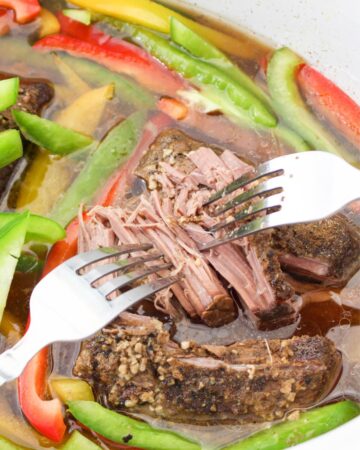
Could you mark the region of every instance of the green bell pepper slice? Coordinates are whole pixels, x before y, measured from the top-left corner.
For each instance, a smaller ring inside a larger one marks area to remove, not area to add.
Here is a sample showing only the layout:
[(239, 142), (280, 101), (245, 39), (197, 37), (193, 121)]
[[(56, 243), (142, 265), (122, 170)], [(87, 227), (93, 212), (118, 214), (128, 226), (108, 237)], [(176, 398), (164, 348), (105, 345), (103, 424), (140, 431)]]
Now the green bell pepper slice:
[(88, 203), (113, 173), (128, 157), (134, 149), (141, 135), (142, 129), (148, 113), (140, 112), (136, 112), (114, 128), (99, 145), (97, 149), (90, 155), (84, 167), (62, 198), (56, 205), (50, 216), (54, 220), (63, 225), (68, 224), (71, 219), (77, 214), (80, 203)]
[(170, 31), (172, 41), (185, 49), (193, 55), (201, 60), (214, 66), (221, 70), (258, 98), (271, 109), (271, 102), (269, 97), (240, 67), (235, 64), (222, 52), (212, 44), (206, 40), (179, 20), (174, 17), (172, 17), (170, 21)]
[(356, 158), (346, 151), (336, 142), (335, 138), (330, 135), (316, 119), (307, 108), (302, 98), (297, 85), (296, 78), (297, 71), (303, 62), (301, 58), (288, 48), (284, 47), (275, 51), (268, 65), (267, 74), (268, 86), (274, 108), (278, 114), (282, 117), (285, 123), (302, 137), (309, 144), (312, 149), (327, 151), (342, 157), (351, 163), (356, 163)]
[(227, 447), (223, 450), (283, 450), (311, 439), (332, 430), (356, 417), (360, 414), (360, 408), (358, 404), (350, 401), (341, 401), (341, 402), (314, 409), (301, 414), (299, 419), (286, 421), (270, 428), (255, 434), (244, 440)]
[(97, 445), (85, 437), (79, 432), (75, 430), (71, 435), (69, 439), (65, 444), (60, 447), (60, 450), (101, 450), (101, 448)]
[(142, 47), (169, 67), (188, 79), (200, 88), (207, 87), (218, 90), (225, 100), (238, 109), (244, 118), (256, 125), (260, 125), (271, 128), (276, 126), (277, 120), (267, 106), (254, 95), (226, 74), (217, 68), (207, 63), (194, 58), (173, 45), (168, 41), (152, 32), (129, 24), (121, 24), (117, 21), (112, 19), (106, 19), (106, 21), (128, 34), (133, 41)]
[[(37, 215), (30, 214), (28, 218), (27, 230), (26, 231), (25, 242), (33, 241), (39, 243), (53, 244), (67, 236), (64, 228), (56, 222), (48, 218)], [(17, 218), (21, 217), (22, 213), (12, 212), (0, 212), (0, 229), (7, 225)]]
[[(107, 409), (95, 402), (87, 401), (75, 401), (69, 403), (69, 411), (76, 419), (87, 427), (105, 437), (117, 443), (123, 443), (131, 446), (143, 448), (149, 450), (201, 450), (199, 445), (172, 432), (168, 431), (155, 429), (146, 423), (131, 418)], [(130, 440), (127, 439), (131, 436)]]
[(91, 12), (83, 9), (63, 9), (62, 12), (64, 15), (72, 19), (73, 20), (77, 21), (86, 25), (90, 25), (91, 23)]
[(16, 130), (8, 130), (0, 133), (0, 168), (4, 167), (16, 160), (22, 157), (23, 153), (23, 147), (21, 138), (20, 133)]
[(18, 76), (13, 78), (5, 79), (0, 81), (0, 112), (5, 110), (12, 106), (16, 103), (18, 95), (19, 87), (20, 82)]
[(26, 112), (17, 110), (13, 110), (12, 112), (14, 119), (23, 135), (30, 141), (35, 144), (48, 150), (49, 152), (60, 155), (66, 155), (80, 149), (88, 146), (93, 142), (92, 138), (77, 132), (61, 126), (54, 122)]
[[(267, 106), (272, 110), (272, 100), (251, 78), (229, 59), (226, 55), (174, 17), (171, 17), (171, 37), (173, 41), (188, 51), (193, 55), (221, 70), (261, 100)], [(286, 128), (282, 125), (278, 125), (269, 131), (296, 151), (305, 151), (311, 149), (301, 137), (291, 130)], [(207, 96), (216, 102), (221, 105), (223, 112), (234, 119), (238, 119), (239, 124), (249, 127), (250, 123), (245, 123), (243, 118), (235, 108), (229, 108), (228, 102), (213, 92), (207, 92)]]
[(19, 257), (20, 257), (21, 251), (25, 241), (26, 234), (29, 218), (29, 212), (21, 214), (0, 228), (0, 323), (4, 311), (11, 284)]
[[(96, 402), (84, 401), (69, 402), (69, 411), (76, 419), (90, 429), (111, 440), (118, 443), (125, 443), (124, 438), (130, 435), (132, 439), (127, 444), (150, 450), (200, 450), (201, 446), (172, 432), (153, 428), (146, 423), (135, 420), (127, 416), (106, 409)], [(251, 436), (241, 441), (226, 447), (224, 450), (282, 450), (301, 443), (327, 432), (351, 420), (360, 414), (360, 406), (354, 402), (346, 400), (301, 413), (297, 420), (288, 420)]]
[[(210, 64), (196, 60), (186, 53), (177, 48), (161, 37), (149, 31), (142, 29), (131, 24), (124, 24), (112, 18), (102, 17), (97, 17), (100, 21), (112, 26), (117, 30), (121, 31), (131, 38), (135, 42), (142, 46), (150, 53), (172, 69), (187, 77), (195, 76), (196, 79), (191, 80), (201, 88), (201, 93), (212, 102), (218, 105), (220, 110), (226, 115), (235, 123), (246, 128), (272, 133), (275, 137), (285, 142), (288, 146), (296, 151), (305, 151), (310, 149), (309, 145), (298, 135), (294, 132), (275, 122), (270, 127), (254, 120), (252, 113), (241, 108), (233, 101), (229, 97), (232, 90), (231, 86), (238, 86), (240, 85), (231, 79), (228, 90), (225, 86), (230, 77), (222, 73), (220, 69), (210, 66)], [(225, 92), (212, 83), (213, 78), (206, 76), (208, 69), (215, 71), (216, 74), (220, 74), (220, 79), (225, 82), (224, 88)], [(204, 70), (197, 72), (197, 66), (199, 66)], [(263, 106), (262, 102), (258, 99), (255, 100)], [(254, 98), (252, 93), (250, 98)], [(236, 94), (234, 98), (236, 101)]]

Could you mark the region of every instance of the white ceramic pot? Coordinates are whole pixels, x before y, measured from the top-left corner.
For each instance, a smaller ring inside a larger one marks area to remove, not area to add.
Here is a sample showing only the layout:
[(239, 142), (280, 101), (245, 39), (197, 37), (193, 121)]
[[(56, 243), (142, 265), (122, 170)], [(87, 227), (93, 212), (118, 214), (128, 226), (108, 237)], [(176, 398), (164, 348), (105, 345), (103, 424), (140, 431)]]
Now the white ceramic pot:
[[(287, 45), (304, 57), (360, 103), (360, 0), (355, 0), (179, 0), (178, 3), (187, 3), (209, 12), (216, 17), (222, 18), (240, 26), (275, 46)], [(332, 450), (336, 449), (355, 450), (360, 449), (360, 417), (330, 432), (295, 448), (301, 450)], [(359, 341), (353, 345), (360, 345)]]

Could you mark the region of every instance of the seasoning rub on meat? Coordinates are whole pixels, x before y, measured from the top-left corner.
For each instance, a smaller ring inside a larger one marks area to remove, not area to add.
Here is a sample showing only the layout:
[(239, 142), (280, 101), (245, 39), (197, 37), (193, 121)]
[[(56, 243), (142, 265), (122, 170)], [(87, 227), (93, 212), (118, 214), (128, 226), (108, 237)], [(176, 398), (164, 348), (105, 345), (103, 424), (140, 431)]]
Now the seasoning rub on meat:
[(249, 340), (226, 346), (200, 345), (190, 342), (175, 343), (158, 319), (127, 313), (123, 313), (111, 326), (84, 343), (74, 369), (74, 374), (88, 381), (93, 387), (99, 401), (116, 410), (140, 413), (178, 422), (205, 424), (260, 422), (281, 419), (288, 411), (313, 405), (326, 396), (336, 380), (341, 366), (341, 357), (332, 342), (326, 338), (305, 336), (284, 340)]

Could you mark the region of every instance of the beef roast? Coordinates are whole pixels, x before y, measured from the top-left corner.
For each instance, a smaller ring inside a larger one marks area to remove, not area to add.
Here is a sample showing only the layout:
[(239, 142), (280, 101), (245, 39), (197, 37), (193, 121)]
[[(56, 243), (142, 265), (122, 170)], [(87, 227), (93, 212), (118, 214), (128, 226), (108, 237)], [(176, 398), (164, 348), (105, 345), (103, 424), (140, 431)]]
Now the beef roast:
[[(34, 79), (21, 78), (18, 99), (16, 105), (0, 113), (0, 132), (9, 129), (17, 128), (16, 124), (12, 116), (12, 109), (17, 109), (34, 114), (39, 114), (44, 106), (50, 102), (53, 96), (53, 88), (46, 81)], [(1, 169), (0, 170), (0, 198), (6, 187), (8, 182), (18, 163), (18, 161), (17, 161)], [(0, 79), (5, 79), (10, 77), (10, 75), (0, 73)]]
[(160, 321), (153, 318), (124, 313), (111, 326), (84, 343), (74, 369), (74, 374), (86, 380), (93, 386), (98, 400), (112, 409), (161, 417), (174, 421), (203, 424), (259, 422), (279, 419), (290, 410), (311, 406), (319, 401), (329, 392), (336, 380), (341, 364), (341, 358), (331, 341), (323, 337), (296, 337), (286, 340), (249, 340), (226, 346), (200, 345), (190, 342), (174, 343)]
[(300, 224), (276, 229), (273, 233), (273, 247), (277, 250), (282, 267), (289, 272), (305, 276), (313, 280), (321, 281), (328, 285), (343, 284), (359, 269), (360, 249), (360, 234), (357, 226), (341, 215), (337, 215), (328, 219), (308, 224)]
[[(336, 278), (343, 280), (359, 266), (359, 238), (357, 230), (343, 217), (338, 217), (316, 224), (302, 225), (267, 231), (257, 235), (227, 244), (208, 252), (200, 253), (197, 248), (214, 237), (206, 230), (217, 222), (202, 206), (213, 192), (253, 169), (230, 151), (207, 147), (178, 130), (171, 129), (162, 132), (142, 158), (135, 173), (147, 182), (148, 192), (135, 199), (128, 200), (124, 197), (117, 208), (95, 207), (81, 233), (81, 251), (99, 246), (150, 241), (174, 264), (177, 273), (182, 272), (184, 279), (172, 289), (173, 294), (191, 317), (199, 317), (209, 326), (219, 326), (232, 320), (236, 314), (236, 308), (232, 299), (221, 284), (224, 279), (237, 293), (246, 311), (257, 327), (265, 329), (274, 328), (294, 322), (297, 318), (300, 302), (283, 271), (291, 268), (298, 271), (307, 260), (307, 275), (311, 276), (310, 266), (316, 268), (327, 266), (327, 271), (322, 277), (331, 282)], [(156, 305), (170, 314), (174, 312), (170, 291), (157, 296)], [(337, 250), (331, 254), (331, 242), (336, 242)], [(331, 240), (326, 239), (326, 233), (331, 236)]]

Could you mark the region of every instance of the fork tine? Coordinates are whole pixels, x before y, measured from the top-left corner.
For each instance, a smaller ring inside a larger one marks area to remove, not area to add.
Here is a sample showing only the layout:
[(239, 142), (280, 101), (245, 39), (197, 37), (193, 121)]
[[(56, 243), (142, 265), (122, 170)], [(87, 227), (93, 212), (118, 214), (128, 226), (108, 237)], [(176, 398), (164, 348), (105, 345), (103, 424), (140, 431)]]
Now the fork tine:
[(115, 262), (111, 264), (107, 264), (96, 267), (87, 273), (81, 276), (85, 279), (91, 284), (95, 282), (108, 275), (115, 273), (115, 272), (126, 271), (132, 268), (137, 265), (147, 262), (153, 261), (162, 257), (164, 257), (162, 253), (152, 253), (142, 256), (123, 259)]
[(255, 214), (264, 211), (275, 208), (280, 209), (282, 201), (282, 194), (274, 194), (251, 205), (247, 208), (245, 208), (234, 215), (229, 217), (217, 224), (207, 230), (213, 233), (222, 229), (237, 222), (244, 221)]
[(272, 176), (281, 175), (284, 171), (281, 169), (276, 169), (272, 167), (270, 162), (268, 162), (260, 165), (256, 170), (242, 176), (222, 189), (213, 194), (209, 199), (203, 206), (207, 206), (213, 203), (231, 193), (241, 188), (243, 188), (247, 185), (263, 177), (268, 176)]
[(219, 239), (215, 239), (200, 247), (200, 251), (206, 251), (215, 248), (224, 244), (247, 236), (255, 233), (262, 230), (275, 226), (274, 224), (269, 224), (268, 219), (267, 221), (269, 215), (276, 213), (276, 211), (270, 212), (266, 216), (255, 219), (245, 224), (223, 237)]
[(139, 251), (145, 251), (150, 249), (154, 246), (148, 242), (143, 244), (130, 244), (122, 245), (118, 247), (105, 247), (95, 250), (80, 254), (72, 258), (65, 262), (66, 265), (76, 272), (82, 269), (91, 264), (102, 261), (102, 260), (128, 253)]
[(268, 180), (248, 190), (237, 196), (233, 199), (229, 201), (224, 205), (216, 209), (214, 213), (215, 217), (220, 215), (235, 207), (240, 205), (258, 196), (265, 195), (263, 194), (271, 195), (276, 193), (280, 190), (282, 190), (281, 184), (276, 178), (274, 179)]
[(163, 270), (168, 269), (172, 267), (172, 263), (166, 263), (168, 264), (156, 265), (152, 266), (146, 270), (139, 272), (125, 274), (115, 278), (105, 283), (101, 286), (96, 289), (102, 294), (102, 295), (106, 297), (115, 291), (123, 288), (133, 282), (138, 281), (143, 278), (156, 272)]
[(141, 285), (126, 292), (118, 296), (114, 299), (108, 302), (112, 307), (120, 313), (125, 310), (139, 301), (151, 296), (161, 290), (166, 288), (179, 281), (180, 277), (178, 276), (170, 276), (172, 277), (162, 278), (146, 284)]

